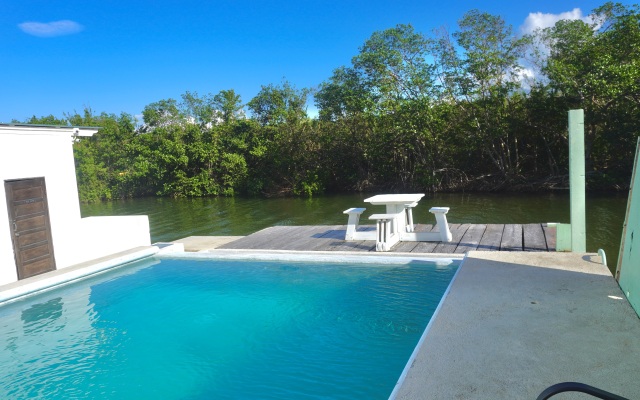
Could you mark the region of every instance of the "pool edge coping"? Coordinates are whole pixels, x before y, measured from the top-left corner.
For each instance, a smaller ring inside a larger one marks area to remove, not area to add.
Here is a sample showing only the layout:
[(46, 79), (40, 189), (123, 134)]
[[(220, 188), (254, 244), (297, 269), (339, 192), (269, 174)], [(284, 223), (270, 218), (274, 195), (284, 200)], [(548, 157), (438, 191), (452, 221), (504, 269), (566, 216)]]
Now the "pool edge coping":
[(83, 279), (154, 255), (160, 252), (161, 248), (154, 246), (142, 246), (118, 253), (77, 264), (64, 268), (10, 283), (0, 286), (0, 307), (28, 296), (34, 295), (74, 281)]
[(276, 261), (334, 262), (342, 263), (346, 262), (389, 264), (404, 264), (412, 262), (432, 262), (446, 264), (461, 262), (464, 258), (463, 254), (434, 253), (417, 255), (416, 253), (389, 253), (385, 254), (326, 251), (305, 251), (283, 250), (260, 250), (216, 249), (203, 252), (185, 252), (181, 251), (163, 252), (158, 253), (156, 257), (163, 258), (213, 259), (257, 260)]
[(431, 316), (427, 325), (423, 331), (416, 345), (397, 381), (391, 394), (389, 395), (388, 400), (395, 400), (399, 391), (403, 384), (417, 356), (420, 352), (430, 329), (437, 316), (440, 311), (445, 300), (448, 296), (455, 280), (462, 268), (467, 255), (465, 254), (451, 279), (436, 308)]

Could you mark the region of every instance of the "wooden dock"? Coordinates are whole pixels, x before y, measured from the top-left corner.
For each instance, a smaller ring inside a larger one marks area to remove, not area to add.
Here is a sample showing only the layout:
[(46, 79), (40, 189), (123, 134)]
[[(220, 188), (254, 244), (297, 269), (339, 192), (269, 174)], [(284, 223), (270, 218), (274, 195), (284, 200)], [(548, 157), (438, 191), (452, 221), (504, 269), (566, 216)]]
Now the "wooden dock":
[[(487, 251), (555, 251), (555, 229), (548, 227), (544, 224), (449, 224), (454, 239), (449, 243), (435, 242), (401, 242), (392, 248), (390, 252), (462, 254), (472, 250)], [(267, 228), (252, 234), (214, 247), (222, 249), (250, 249), (306, 251), (375, 251), (375, 241), (344, 241), (346, 225), (317, 225), (315, 226), (276, 226)], [(433, 225), (416, 225), (416, 231), (432, 231)], [(374, 230), (373, 226), (361, 227), (361, 229)]]

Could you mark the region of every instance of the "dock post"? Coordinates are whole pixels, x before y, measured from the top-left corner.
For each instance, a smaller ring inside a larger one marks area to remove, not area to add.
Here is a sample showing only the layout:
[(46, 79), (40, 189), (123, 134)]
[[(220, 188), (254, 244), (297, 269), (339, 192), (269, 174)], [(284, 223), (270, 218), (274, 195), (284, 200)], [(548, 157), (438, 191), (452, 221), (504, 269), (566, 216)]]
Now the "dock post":
[(568, 119), (569, 131), (569, 156), (570, 190), (570, 213), (571, 235), (571, 250), (574, 252), (586, 252), (586, 223), (585, 188), (586, 184), (585, 173), (585, 156), (584, 133), (584, 111), (581, 109), (569, 111)]

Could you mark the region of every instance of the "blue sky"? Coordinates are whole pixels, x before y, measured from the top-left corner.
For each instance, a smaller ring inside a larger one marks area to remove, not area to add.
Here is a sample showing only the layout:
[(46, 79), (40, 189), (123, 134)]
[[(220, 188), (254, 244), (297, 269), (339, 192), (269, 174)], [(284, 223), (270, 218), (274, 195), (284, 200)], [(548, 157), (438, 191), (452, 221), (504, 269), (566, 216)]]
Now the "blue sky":
[(349, 63), (373, 32), (390, 28), (398, 24), (412, 24), (417, 31), (430, 35), (434, 28), (446, 26), (452, 31), (456, 29), (456, 22), (467, 11), (474, 8), (502, 16), (516, 31), (555, 20), (561, 14), (577, 18), (585, 16), (605, 1), (542, 0), (538, 1), (434, 1), (430, 0), (302, 1), (181, 1), (159, 0), (149, 1), (5, 0), (0, 3), (0, 76), (3, 94), (0, 98), (0, 122), (23, 121), (32, 116), (53, 115), (57, 117), (89, 107), (95, 112), (140, 114), (145, 106), (158, 100), (172, 98), (179, 100), (182, 93), (189, 91), (203, 95), (233, 88), (245, 103), (258, 93), (262, 85), (279, 84), (285, 79), (298, 88), (315, 87), (330, 77), (334, 69)]

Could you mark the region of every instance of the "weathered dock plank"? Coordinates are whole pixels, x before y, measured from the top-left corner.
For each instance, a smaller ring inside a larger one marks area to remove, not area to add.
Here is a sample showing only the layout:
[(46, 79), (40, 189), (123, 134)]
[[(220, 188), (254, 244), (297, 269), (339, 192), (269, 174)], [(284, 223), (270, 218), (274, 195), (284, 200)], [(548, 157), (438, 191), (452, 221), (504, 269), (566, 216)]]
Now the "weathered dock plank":
[(392, 250), (395, 252), (403, 252), (408, 253), (412, 252), (419, 242), (400, 242), (394, 246)]
[(265, 244), (269, 242), (274, 237), (286, 235), (290, 227), (286, 226), (275, 226), (263, 229), (241, 239), (219, 246), (223, 249), (264, 249)]
[(484, 234), (486, 230), (487, 226), (483, 224), (475, 224), (470, 226), (463, 236), (455, 249), (455, 253), (462, 254), (466, 253), (468, 251), (475, 250), (477, 249)]
[(418, 243), (414, 248), (412, 252), (419, 253), (435, 253), (435, 247), (437, 246), (438, 242), (418, 242)]
[(438, 242), (433, 251), (435, 253), (445, 253), (450, 254), (455, 253), (455, 250), (464, 235), (469, 228), (471, 224), (449, 224), (452, 235), (452, 242)]
[(342, 225), (336, 225), (329, 228), (325, 234), (318, 238), (316, 245), (309, 249), (315, 251), (330, 251), (335, 247), (345, 242), (346, 226)]
[(542, 225), (540, 224), (524, 224), (523, 227), (523, 251), (548, 251), (547, 245)]
[[(472, 250), (495, 251), (555, 251), (555, 230), (547, 228), (545, 224), (450, 224), (453, 240), (447, 243), (437, 242), (401, 242), (392, 248), (391, 252), (463, 254)], [(218, 246), (217, 248), (228, 249), (288, 250), (299, 251), (340, 251), (371, 252), (375, 251), (375, 241), (344, 241), (346, 225), (317, 225), (315, 226), (277, 226), (264, 229), (235, 241)], [(434, 231), (434, 225), (416, 225), (416, 232)], [(375, 226), (367, 225), (360, 228), (362, 230), (374, 230)]]
[[(417, 244), (412, 248), (411, 252), (418, 253), (434, 253), (434, 250), (438, 242), (417, 242)], [(420, 229), (426, 232), (430, 232), (434, 230), (434, 225), (420, 225)], [(392, 251), (396, 251), (393, 248)]]
[[(310, 249), (319, 245), (319, 243), (327, 240), (322, 238), (330, 232), (333, 228), (329, 226), (311, 226), (301, 230), (293, 230), (289, 236), (284, 238), (284, 242), (281, 243), (274, 241), (272, 245), (277, 249), (286, 250)], [(342, 237), (344, 240), (344, 233)], [(330, 237), (329, 240), (333, 240)]]
[(500, 251), (523, 251), (523, 247), (522, 224), (506, 224), (505, 227), (500, 245)]
[[(346, 226), (343, 225), (339, 226), (327, 233), (327, 235), (320, 238), (321, 242), (319, 245), (308, 248), (299, 248), (295, 250), (332, 251), (371, 251), (375, 250), (375, 241), (345, 241), (344, 239), (346, 231)], [(375, 230), (375, 227), (365, 227), (364, 230)]]
[(359, 241), (357, 242), (346, 242), (343, 244), (332, 249), (334, 251), (364, 251), (368, 252), (375, 251), (375, 241)]
[(499, 251), (503, 233), (505, 225), (503, 224), (487, 224), (485, 231), (476, 250), (483, 251)]
[(290, 244), (297, 241), (302, 240), (308, 240), (309, 230), (313, 231), (314, 226), (292, 226), (285, 234), (281, 235), (271, 235), (271, 239), (264, 243), (263, 242), (262, 248), (273, 250), (278, 249), (287, 250), (292, 250), (295, 248), (290, 248)]
[[(397, 252), (405, 252), (409, 253), (412, 252), (416, 252), (415, 249), (421, 242), (400, 242), (393, 247), (392, 251)], [(415, 224), (414, 228), (416, 232), (430, 232), (434, 229), (434, 225), (428, 224)]]

